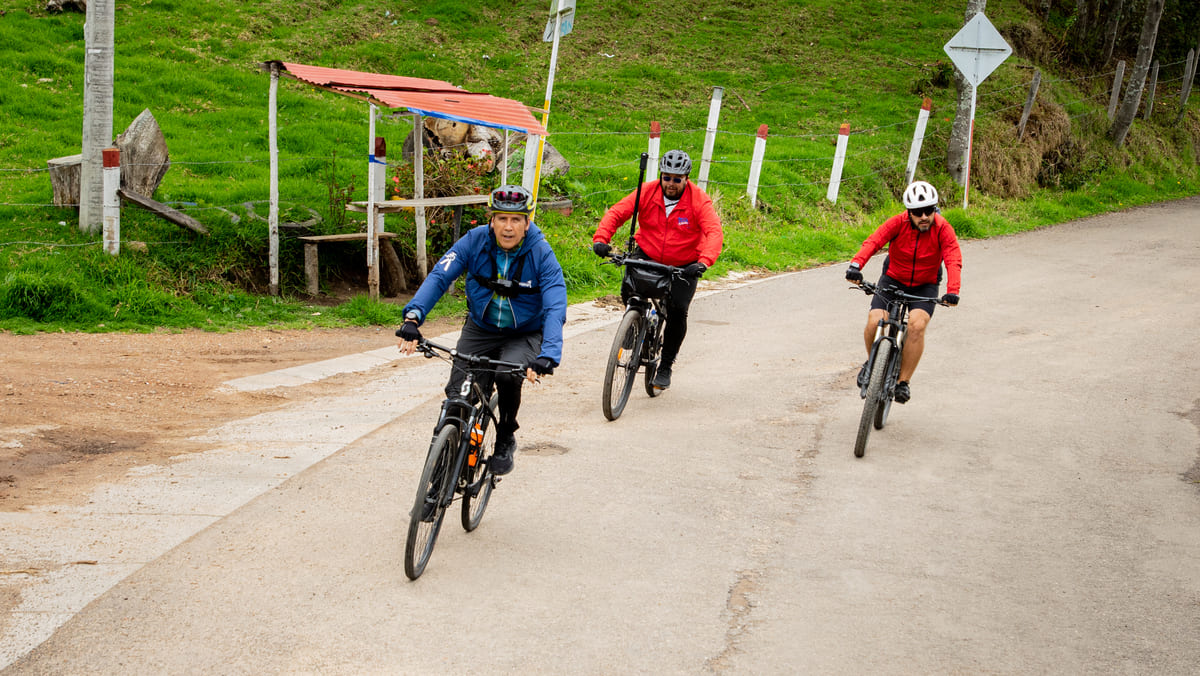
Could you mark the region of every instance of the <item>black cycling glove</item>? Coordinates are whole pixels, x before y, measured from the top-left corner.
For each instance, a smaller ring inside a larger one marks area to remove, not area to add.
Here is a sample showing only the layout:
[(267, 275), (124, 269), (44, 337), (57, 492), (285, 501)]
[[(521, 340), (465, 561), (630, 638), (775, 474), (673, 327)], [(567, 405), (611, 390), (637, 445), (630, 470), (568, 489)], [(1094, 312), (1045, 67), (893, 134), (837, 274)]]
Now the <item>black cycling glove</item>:
[(415, 321), (405, 321), (396, 333), (396, 335), (406, 342), (411, 341), (417, 341), (422, 338), (421, 334)]
[(594, 242), (592, 248), (595, 254), (601, 257), (607, 257), (610, 253), (612, 249), (610, 244), (603, 242)]
[(851, 263), (845, 274), (845, 280), (855, 283), (863, 282), (863, 276), (860, 267), (857, 263)]
[(527, 369), (534, 371), (537, 375), (552, 375), (555, 367), (554, 363), (550, 358), (542, 356), (532, 360), (527, 364)]
[(698, 279), (707, 271), (707, 266), (701, 262), (695, 262), (684, 267), (682, 273), (685, 278), (692, 279)]
[(959, 298), (958, 294), (947, 293), (942, 296), (941, 300), (948, 305), (952, 306), (956, 306), (959, 302)]

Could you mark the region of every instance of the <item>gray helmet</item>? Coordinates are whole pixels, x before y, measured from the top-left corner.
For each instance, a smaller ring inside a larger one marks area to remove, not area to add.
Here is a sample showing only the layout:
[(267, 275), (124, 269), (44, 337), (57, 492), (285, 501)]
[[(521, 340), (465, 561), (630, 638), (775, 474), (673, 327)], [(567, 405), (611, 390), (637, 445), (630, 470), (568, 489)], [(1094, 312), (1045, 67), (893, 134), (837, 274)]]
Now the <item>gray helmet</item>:
[(660, 165), (660, 171), (663, 173), (678, 174), (685, 175), (689, 174), (692, 167), (692, 162), (688, 154), (680, 150), (671, 150), (663, 155)]
[(532, 212), (531, 204), (532, 196), (529, 191), (520, 185), (503, 185), (491, 192), (489, 203), (490, 208), (494, 212), (516, 213), (528, 215)]

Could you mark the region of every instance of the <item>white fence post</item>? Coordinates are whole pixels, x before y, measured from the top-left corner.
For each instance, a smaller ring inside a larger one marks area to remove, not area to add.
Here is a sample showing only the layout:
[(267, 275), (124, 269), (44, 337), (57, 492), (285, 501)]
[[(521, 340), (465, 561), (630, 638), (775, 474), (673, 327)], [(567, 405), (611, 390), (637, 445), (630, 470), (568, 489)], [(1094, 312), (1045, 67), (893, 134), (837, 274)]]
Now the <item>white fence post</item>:
[(102, 150), (103, 210), (103, 247), (105, 252), (115, 256), (119, 253), (120, 239), (120, 205), (118, 193), (121, 173), (120, 164), (120, 148), (111, 147)]
[(649, 161), (647, 169), (646, 180), (651, 181), (658, 179), (659, 161), (661, 157), (661, 126), (659, 121), (651, 121), (648, 145), (648, 149)]
[(843, 123), (840, 127), (839, 132), (833, 165), (831, 172), (830, 181), (827, 193), (827, 199), (832, 203), (836, 204), (848, 143), (848, 138), (850, 126), (849, 123)]
[(702, 190), (706, 190), (709, 172), (718, 124), (723, 93), (723, 87), (714, 87), (711, 101), (702, 156), (698, 181), (698, 185)]
[(922, 147), (926, 128), (931, 109), (931, 99), (924, 98), (918, 117), (911, 146), (906, 169), (905, 182), (905, 186), (912, 182)]
[(1026, 126), (1034, 104), (1035, 102), (1037, 93), (1040, 87), (1041, 76), (1040, 69), (1035, 69), (1029, 93), (1018, 126), (1018, 140), (1022, 140), (1024, 136)]
[(379, 299), (380, 272), (379, 267), (379, 241), (378, 234), (384, 230), (384, 217), (378, 208), (379, 203), (386, 199), (386, 143), (384, 137), (375, 137), (373, 151), (370, 156), (368, 183), (369, 198), (367, 216), (368, 230), (367, 245), (368, 288), (370, 298), (375, 300)]
[(763, 159), (765, 154), (766, 141), (768, 133), (768, 124), (761, 124), (757, 132), (751, 164), (747, 192), (750, 202), (752, 208), (756, 206), (757, 194)]
[(269, 91), (269, 171), (270, 175), (268, 224), (270, 281), (269, 288), (271, 295), (280, 296), (279, 241), (279, 193), (278, 178), (279, 160), (277, 122), (277, 95), (280, 67), (274, 62), (271, 66), (271, 77)]
[(1118, 102), (1120, 89), (1123, 78), (1125, 67), (1125, 61), (1122, 60), (1118, 62), (1114, 78), (1110, 99), (1107, 110), (1107, 116), (1110, 121), (1114, 118), (1115, 112)]

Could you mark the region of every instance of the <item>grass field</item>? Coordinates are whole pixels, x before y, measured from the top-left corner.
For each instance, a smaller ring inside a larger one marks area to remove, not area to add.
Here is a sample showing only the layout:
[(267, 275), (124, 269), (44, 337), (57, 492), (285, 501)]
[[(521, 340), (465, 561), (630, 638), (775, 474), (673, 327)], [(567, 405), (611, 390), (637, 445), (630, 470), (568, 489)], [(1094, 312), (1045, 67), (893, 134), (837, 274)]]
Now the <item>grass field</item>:
[[(698, 0), (688, 3), (580, 2), (573, 32), (562, 40), (549, 125), (551, 142), (572, 164), (571, 172), (542, 191), (568, 194), (577, 207), (569, 217), (545, 212), (538, 219), (564, 267), (573, 301), (613, 292), (616, 271), (598, 266), (587, 245), (603, 210), (633, 188), (651, 120), (663, 126), (663, 148), (682, 147), (699, 160), (713, 87), (725, 89), (710, 185), (726, 227), (726, 248), (713, 273), (737, 269), (789, 270), (848, 258), (874, 226), (896, 210), (918, 109), (925, 96), (934, 102), (917, 176), (933, 182), (945, 195), (946, 214), (964, 238), (1005, 234), (1103, 212), (1200, 193), (1200, 111), (1195, 95), (1181, 125), (1174, 124), (1182, 66), (1165, 55), (1159, 103), (1150, 121), (1139, 118), (1123, 150), (1105, 139), (1109, 68), (1083, 73), (1055, 66), (1053, 40), (1018, 0), (992, 0), (986, 14), (1018, 49), (980, 88), (970, 208), (946, 172), (944, 156), (956, 95), (943, 45), (963, 23), (961, 2)], [(44, 2), (1, 0), (0, 11), (0, 329), (100, 331), (198, 327), (226, 330), (259, 325), (395, 324), (398, 306), (359, 298), (336, 307), (316, 306), (303, 299), (302, 249), (292, 237), (281, 243), (282, 298), (266, 296), (267, 225), (248, 214), (247, 201), (262, 214), (268, 194), (267, 77), (259, 64), (271, 59), (437, 79), (542, 106), (551, 49), (541, 39), (549, 9), (546, 2), (387, 1), (368, 4), (315, 0), (249, 2), (148, 0), (118, 6), (113, 131), (120, 132), (145, 108), (154, 113), (171, 149), (172, 166), (154, 198), (178, 206), (208, 225), (210, 236), (197, 236), (132, 207), (122, 213), (122, 239), (146, 243), (114, 258), (100, 251), (99, 236), (79, 232), (74, 209), (52, 208), (45, 160), (79, 152), (82, 121), (83, 15), (46, 13)], [(365, 200), (367, 104), (285, 80), (279, 94), (280, 186), (287, 221), (322, 215), (322, 232), (359, 229), (330, 194)], [(348, 244), (321, 256), (326, 285), (361, 273), (363, 250)], [(824, 199), (838, 126), (851, 124), (850, 150), (836, 206)], [(1044, 74), (1032, 124), (1039, 136), (1017, 143), (1014, 130), (1034, 67)], [(765, 123), (770, 131), (756, 207), (745, 196), (755, 131)], [(396, 150), (411, 130), (410, 117), (383, 116), (375, 129)], [(412, 225), (397, 217), (387, 228), (407, 232)]]

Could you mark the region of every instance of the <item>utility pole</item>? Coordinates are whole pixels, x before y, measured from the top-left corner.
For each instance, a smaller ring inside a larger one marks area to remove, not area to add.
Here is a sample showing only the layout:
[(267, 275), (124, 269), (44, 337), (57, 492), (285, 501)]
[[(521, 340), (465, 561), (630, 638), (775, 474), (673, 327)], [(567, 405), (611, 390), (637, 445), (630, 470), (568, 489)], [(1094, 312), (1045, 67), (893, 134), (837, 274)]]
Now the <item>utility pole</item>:
[(104, 211), (103, 152), (113, 141), (114, 26), (115, 22), (115, 0), (90, 0), (87, 4), (85, 30), (85, 62), (81, 164), (80, 170), (79, 226), (82, 231), (94, 233), (102, 230)]

